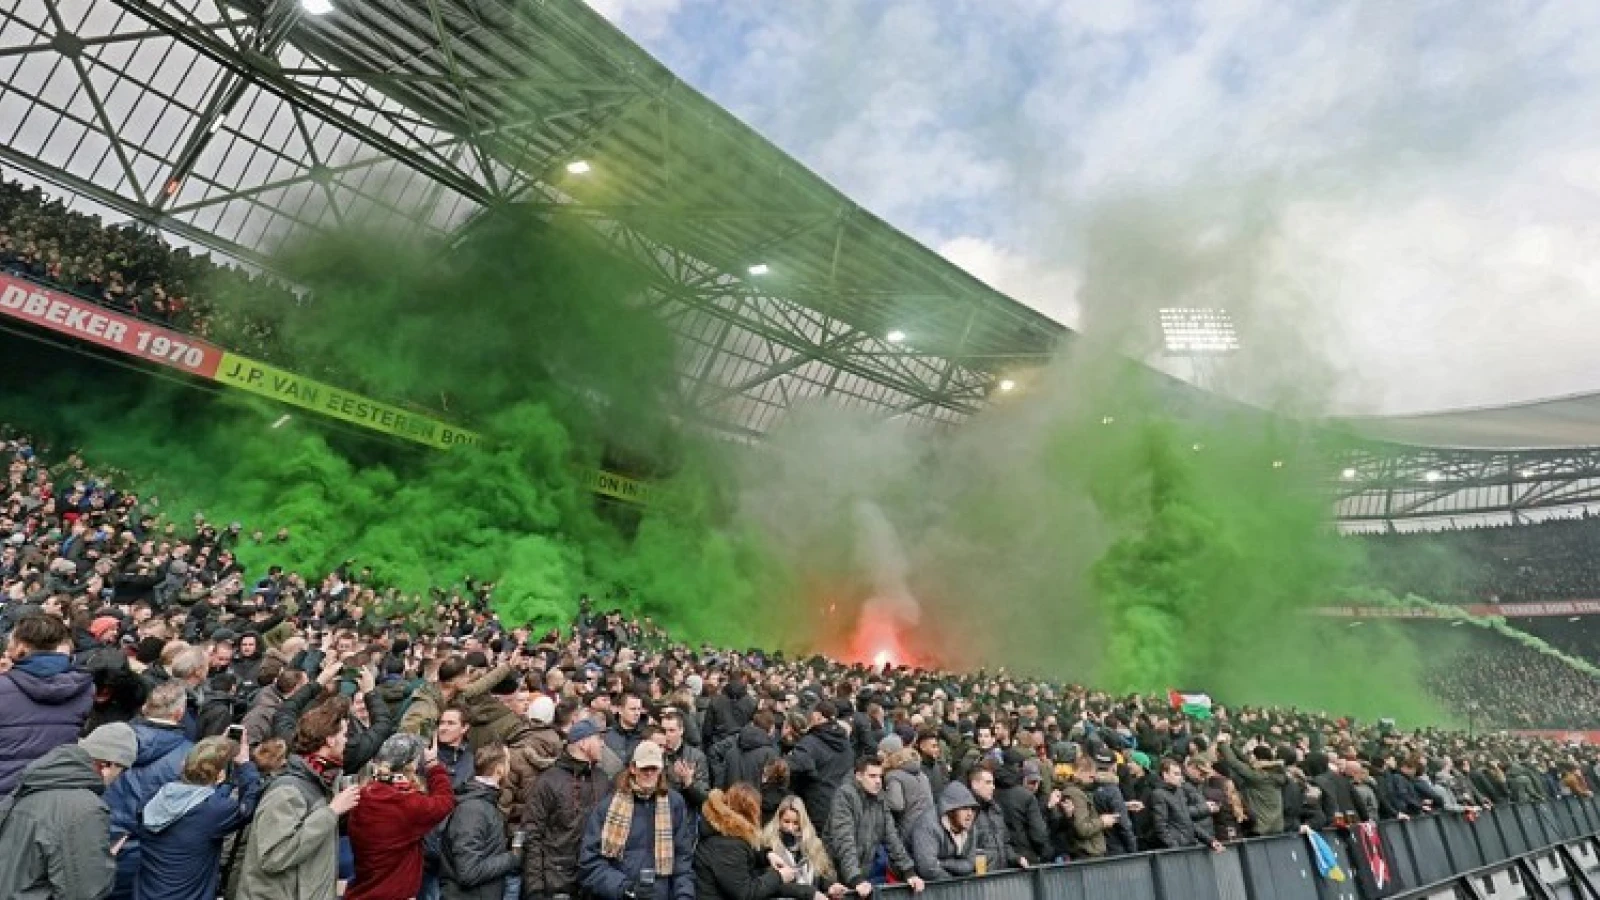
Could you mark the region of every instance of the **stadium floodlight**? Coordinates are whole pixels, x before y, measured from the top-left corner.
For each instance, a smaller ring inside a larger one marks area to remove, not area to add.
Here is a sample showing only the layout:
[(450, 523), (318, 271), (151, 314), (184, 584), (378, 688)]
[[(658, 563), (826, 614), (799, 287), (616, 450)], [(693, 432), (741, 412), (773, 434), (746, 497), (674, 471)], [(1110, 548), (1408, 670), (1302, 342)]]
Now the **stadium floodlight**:
[(1102, 417), (1101, 422), (1102, 425), (1112, 425), (1115, 421), (1114, 417), (1108, 415)]
[(1345, 481), (1354, 480), (1357, 476), (1357, 471), (1353, 468), (1346, 468), (1341, 472), (1341, 476)]
[(907, 336), (905, 332), (897, 329), (888, 331), (885, 339), (890, 343), (900, 343), (906, 340)]
[(1533, 479), (1537, 474), (1531, 469), (1524, 469), (1519, 472), (1519, 476), (1524, 479)]
[(1009, 392), (1016, 388), (1016, 382), (1012, 379), (1006, 378), (999, 381), (997, 387), (1002, 392)]
[(301, 5), (305, 12), (314, 16), (323, 16), (333, 11), (334, 6), (331, 0), (301, 0)]
[(1424, 480), (1431, 483), (1440, 481), (1443, 477), (1442, 473), (1436, 470), (1430, 470), (1424, 473)]
[(763, 263), (758, 263), (747, 267), (748, 274), (752, 276), (763, 276), (769, 273), (770, 270), (768, 265)]
[(1280, 469), (1284, 468), (1285, 464), (1283, 460), (1273, 460), (1272, 463), (1272, 468), (1276, 469)]
[(591, 170), (591, 166), (586, 160), (575, 160), (567, 164), (566, 170), (569, 174), (578, 175), (588, 174)]
[(1202, 308), (1173, 307), (1159, 309), (1159, 319), (1166, 354), (1173, 356), (1209, 356), (1230, 354), (1239, 349), (1238, 335), (1231, 317), (1227, 310), (1219, 308)]

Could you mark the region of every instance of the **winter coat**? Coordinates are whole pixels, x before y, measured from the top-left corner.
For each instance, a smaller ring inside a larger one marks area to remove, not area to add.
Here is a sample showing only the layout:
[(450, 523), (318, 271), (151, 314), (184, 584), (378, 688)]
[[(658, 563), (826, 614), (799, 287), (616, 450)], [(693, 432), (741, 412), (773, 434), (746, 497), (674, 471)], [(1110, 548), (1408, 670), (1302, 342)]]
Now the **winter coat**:
[(785, 884), (778, 872), (771, 868), (758, 844), (759, 838), (756, 826), (735, 814), (720, 797), (704, 805), (701, 836), (694, 854), (693, 872), (698, 900), (764, 900), (784, 896), (800, 900), (811, 900), (816, 891), (811, 884)]
[[(691, 807), (698, 810), (705, 801), (711, 789), (709, 764), (704, 753), (684, 742), (676, 753), (664, 753), (665, 768), (664, 773), (671, 788), (680, 792)], [(686, 782), (681, 782), (673, 771), (675, 764), (681, 761), (688, 763), (693, 770), (691, 778)]]
[(850, 779), (854, 768), (854, 760), (848, 737), (838, 723), (826, 722), (809, 730), (796, 744), (787, 757), (794, 791), (804, 803), (809, 817), (814, 822), (827, 822), (831, 813), (831, 803), (841, 784)]
[(588, 816), (608, 791), (608, 781), (598, 768), (564, 753), (553, 766), (541, 774), (525, 795), (523, 809), (523, 824), (527, 832), (522, 870), (523, 890), (533, 896), (561, 893), (571, 895), (578, 894), (578, 854)]
[(12, 793), (25, 766), (57, 747), (76, 740), (94, 702), (94, 680), (88, 672), (71, 668), (69, 656), (55, 653), (35, 653), (16, 663), (10, 671), (0, 675), (0, 796)]
[(912, 832), (910, 848), (918, 875), (928, 881), (967, 876), (975, 873), (978, 844), (974, 831), (969, 828), (960, 841), (949, 830), (943, 816), (952, 810), (973, 806), (977, 802), (965, 784), (952, 783), (940, 794), (940, 805), (935, 813), (918, 821)]
[(113, 841), (128, 836), (116, 858), (116, 883), (111, 896), (114, 900), (126, 900), (133, 896), (133, 885), (140, 868), (141, 843), (137, 834), (139, 817), (146, 804), (167, 784), (178, 780), (186, 757), (193, 745), (180, 726), (141, 718), (131, 723), (139, 745), (134, 765), (122, 774), (106, 791), (105, 800), (111, 812), (111, 833)]
[(1211, 813), (1198, 789), (1185, 782), (1174, 788), (1163, 781), (1156, 785), (1150, 797), (1154, 820), (1155, 837), (1160, 847), (1172, 849), (1198, 845), (1202, 842), (1195, 824), (1210, 819)]
[(923, 820), (937, 818), (933, 792), (927, 776), (923, 774), (919, 756), (914, 748), (907, 748), (890, 758), (885, 768), (883, 794), (883, 799), (894, 819), (903, 841), (909, 846), (911, 836)]
[(1229, 741), (1218, 744), (1221, 763), (1243, 789), (1244, 800), (1251, 817), (1250, 834), (1254, 836), (1265, 836), (1281, 833), (1284, 829), (1283, 787), (1288, 780), (1281, 761), (1273, 759), (1259, 767), (1242, 759)]
[(631, 887), (637, 889), (639, 874), (646, 868), (655, 868), (654, 843), (656, 808), (659, 803), (669, 803), (673, 832), (673, 872), (669, 875), (658, 873), (653, 893), (638, 890), (637, 900), (694, 900), (696, 893), (693, 862), (697, 833), (695, 818), (680, 795), (670, 790), (666, 795), (635, 801), (627, 839), (619, 860), (601, 856), (601, 835), (611, 795), (602, 798), (587, 818), (579, 853), (579, 879), (584, 891), (597, 900), (625, 900), (625, 893)]
[(247, 739), (252, 747), (258, 746), (272, 735), (273, 720), (285, 699), (275, 685), (269, 685), (259, 691), (253, 704), (243, 717), (241, 723), (245, 729)]
[(724, 686), (720, 694), (710, 699), (702, 729), (703, 742), (714, 745), (731, 736), (738, 734), (750, 721), (757, 709), (757, 702), (744, 684), (730, 682)]
[(452, 786), (457, 792), (476, 776), (473, 746), (465, 740), (461, 746), (455, 747), (442, 743), (438, 745), (438, 759), (450, 773)]
[(73, 742), (48, 751), (19, 774), (14, 795), (0, 799), (0, 896), (10, 900), (100, 900), (113, 886), (114, 869), (109, 840), (109, 812), (100, 797), (106, 786), (88, 753)]
[(429, 681), (419, 686), (413, 694), (405, 710), (398, 729), (402, 733), (414, 734), (430, 740), (447, 704), (437, 683)]
[(740, 781), (757, 787), (761, 784), (761, 774), (767, 764), (778, 757), (776, 743), (771, 735), (752, 724), (746, 724), (737, 734), (728, 736), (713, 746), (709, 761), (712, 786), (725, 789)]
[(972, 829), (977, 848), (988, 854), (993, 869), (1018, 867), (1019, 856), (1012, 842), (1004, 812), (998, 803), (979, 800), (977, 811)]
[(499, 900), (503, 895), (506, 877), (516, 872), (522, 862), (517, 853), (507, 850), (505, 822), (498, 809), (499, 789), (474, 779), (461, 786), (456, 792), (456, 806), (445, 824), (441, 846), (439, 878), (442, 900)]
[(848, 886), (857, 885), (866, 880), (875, 854), (880, 846), (887, 851), (890, 867), (903, 878), (915, 873), (915, 864), (903, 842), (882, 797), (867, 795), (852, 776), (837, 792), (833, 799), (824, 842), (838, 870), (840, 881)]
[(246, 763), (234, 771), (233, 780), (214, 787), (175, 782), (165, 784), (144, 808), (136, 832), (141, 845), (140, 863), (133, 890), (134, 900), (214, 900), (218, 895), (222, 851), (226, 836), (243, 828), (250, 820), (261, 790), (261, 779), (254, 764)]
[(348, 831), (355, 858), (355, 875), (345, 895), (345, 900), (409, 900), (419, 892), (423, 875), (422, 839), (454, 809), (455, 803), (449, 771), (438, 763), (425, 770), (427, 793), (422, 792), (407, 781), (374, 781), (363, 788), (359, 805), (349, 814)]
[(1380, 794), (1384, 797), (1396, 815), (1403, 814), (1410, 816), (1421, 815), (1424, 811), (1422, 798), (1412, 777), (1398, 771), (1384, 772)]
[(1003, 766), (995, 773), (996, 783), (995, 803), (1002, 811), (1013, 848), (1017, 856), (1034, 863), (1049, 859), (1051, 844), (1048, 830), (1038, 798), (1023, 783), (1020, 770), (1012, 766)]
[(512, 736), (529, 725), (528, 721), (520, 717), (498, 696), (486, 693), (464, 700), (469, 728), (468, 740), (474, 746), (479, 748), (495, 741), (509, 746), (512, 741)]
[(541, 774), (555, 763), (564, 753), (565, 742), (552, 726), (523, 723), (523, 727), (511, 737), (508, 744), (510, 770), (500, 788), (499, 807), (507, 822), (520, 823), (524, 817), (523, 802), (528, 792)]
[(1107, 829), (1094, 802), (1077, 781), (1068, 781), (1060, 788), (1063, 798), (1070, 802), (1073, 808), (1070, 816), (1063, 815), (1059, 810), (1052, 810), (1056, 832), (1061, 836), (1060, 847), (1072, 860), (1107, 856), (1108, 850), (1106, 833)]
[(1506, 781), (1511, 801), (1517, 803), (1542, 801), (1546, 799), (1540, 776), (1529, 767), (1519, 763), (1514, 763), (1506, 769)]
[(1360, 818), (1364, 821), (1378, 822), (1383, 816), (1385, 805), (1372, 783), (1368, 781), (1352, 782), (1351, 793), (1355, 798), (1360, 814)]
[(237, 900), (334, 900), (337, 876), (338, 818), (329, 807), (330, 787), (303, 759), (295, 755), (266, 788), (258, 803), (241, 864)]
[(631, 762), (633, 754), (637, 747), (645, 738), (645, 723), (642, 719), (632, 730), (625, 729), (617, 722), (604, 733), (603, 742), (625, 764)]

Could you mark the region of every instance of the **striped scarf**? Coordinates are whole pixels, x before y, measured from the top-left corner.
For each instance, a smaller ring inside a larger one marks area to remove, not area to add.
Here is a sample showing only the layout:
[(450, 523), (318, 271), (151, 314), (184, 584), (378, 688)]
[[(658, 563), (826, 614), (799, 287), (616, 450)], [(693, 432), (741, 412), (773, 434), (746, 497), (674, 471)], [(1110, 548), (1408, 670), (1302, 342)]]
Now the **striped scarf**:
[[(600, 853), (604, 858), (620, 861), (627, 844), (632, 822), (635, 800), (632, 789), (614, 791), (605, 816), (601, 837)], [(655, 801), (653, 854), (657, 876), (663, 878), (672, 875), (674, 854), (673, 843), (673, 828), (670, 795), (660, 795)]]

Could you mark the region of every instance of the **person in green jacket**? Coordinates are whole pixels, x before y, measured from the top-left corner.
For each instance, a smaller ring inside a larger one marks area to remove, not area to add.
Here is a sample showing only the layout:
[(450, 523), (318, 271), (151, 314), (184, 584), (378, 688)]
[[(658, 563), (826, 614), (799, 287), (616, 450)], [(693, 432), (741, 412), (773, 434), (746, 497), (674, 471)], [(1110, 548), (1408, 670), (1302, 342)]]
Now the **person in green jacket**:
[(1281, 833), (1284, 829), (1283, 788), (1288, 779), (1282, 761), (1277, 759), (1271, 748), (1252, 738), (1245, 743), (1243, 750), (1248, 759), (1242, 758), (1232, 743), (1231, 736), (1225, 733), (1217, 737), (1218, 760), (1241, 787), (1250, 816), (1249, 833), (1253, 836), (1263, 836)]

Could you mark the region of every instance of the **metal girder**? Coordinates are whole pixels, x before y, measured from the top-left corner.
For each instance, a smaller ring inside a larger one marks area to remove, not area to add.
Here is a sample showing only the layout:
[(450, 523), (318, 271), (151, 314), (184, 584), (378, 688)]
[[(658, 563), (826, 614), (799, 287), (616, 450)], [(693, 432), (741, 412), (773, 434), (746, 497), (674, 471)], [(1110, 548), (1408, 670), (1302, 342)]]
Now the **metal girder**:
[(1340, 457), (1341, 469), (1332, 482), (1339, 518), (1342, 522), (1404, 522), (1456, 517), (1501, 515), (1519, 520), (1530, 511), (1558, 509), (1600, 503), (1600, 448), (1563, 450), (1482, 451), (1415, 448), (1373, 444)]
[[(276, 70), (271, 60), (220, 39), (214, 33), (189, 26), (193, 24), (173, 14), (165, 4), (152, 0), (114, 0), (117, 4), (149, 22), (225, 68), (289, 102), (313, 111), (321, 118), (387, 154), (393, 159), (451, 187), (459, 193), (482, 204), (489, 204), (494, 198), (493, 192), (464, 172), (423, 158), (415, 150), (423, 141), (410, 146), (397, 141), (362, 122), (349, 113), (321, 99), (305, 86)], [(411, 130), (382, 109), (374, 107), (371, 111), (388, 119), (392, 126), (407, 133)]]

